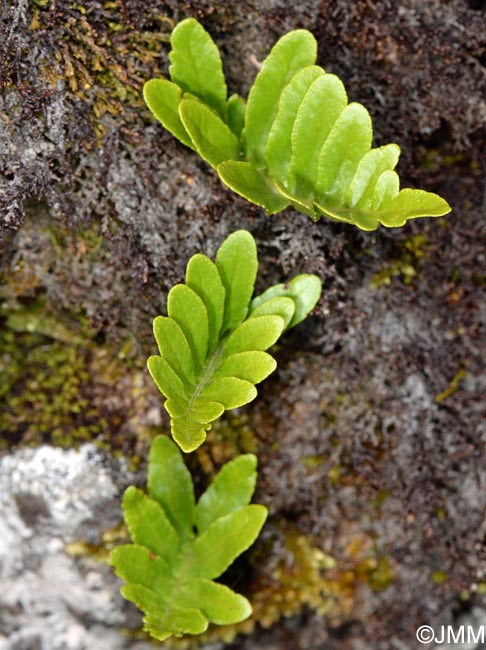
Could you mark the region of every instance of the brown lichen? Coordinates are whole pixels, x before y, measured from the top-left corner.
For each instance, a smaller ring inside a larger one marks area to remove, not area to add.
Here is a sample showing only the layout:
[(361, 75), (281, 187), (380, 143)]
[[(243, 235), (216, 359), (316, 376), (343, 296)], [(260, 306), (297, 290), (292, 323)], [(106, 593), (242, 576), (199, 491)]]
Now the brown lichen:
[(151, 7), (147, 7), (142, 25), (135, 25), (123, 2), (114, 0), (98, 6), (85, 2), (40, 3), (32, 3), (30, 29), (34, 34), (34, 39), (43, 38), (44, 57), (39, 64), (39, 84), (45, 88), (55, 90), (60, 82), (64, 81), (73, 100), (91, 106), (91, 118), (97, 137), (105, 136), (106, 129), (102, 121), (105, 114), (119, 119), (121, 129), (142, 106), (141, 87), (146, 79), (156, 74), (161, 44), (168, 41), (173, 21)]

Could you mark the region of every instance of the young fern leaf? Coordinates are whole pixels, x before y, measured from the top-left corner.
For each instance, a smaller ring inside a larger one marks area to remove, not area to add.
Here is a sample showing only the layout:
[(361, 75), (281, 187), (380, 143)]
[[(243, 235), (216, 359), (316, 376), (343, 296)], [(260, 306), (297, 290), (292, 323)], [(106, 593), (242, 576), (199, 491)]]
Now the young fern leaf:
[(292, 31), (279, 39), (263, 63), (249, 94), (247, 107), (241, 97), (233, 95), (228, 99), (219, 52), (211, 37), (195, 19), (189, 18), (178, 24), (171, 35), (170, 72), (172, 81), (152, 79), (144, 85), (144, 98), (155, 117), (179, 140), (199, 153), (217, 172), (226, 185), (248, 200), (264, 208), (268, 214), (275, 214), (290, 205), (317, 221), (323, 216), (354, 225), (364, 230), (374, 230), (381, 224), (388, 227), (403, 226), (408, 219), (426, 216), (442, 216), (451, 211), (448, 203), (438, 195), (421, 190), (399, 189), (399, 178), (394, 170), (400, 153), (399, 147), (393, 143), (372, 150), (372, 124), (368, 112), (360, 103), (348, 103), (347, 94), (339, 78), (316, 65), (316, 41), (310, 32), (302, 29)]
[(217, 112), (225, 120), (227, 109), (227, 89), (219, 50), (209, 35), (197, 20), (189, 18), (180, 22), (174, 29), (171, 35), (171, 41), (172, 49), (169, 55), (171, 63), (169, 70), (172, 81), (180, 87), (183, 92), (192, 94)]
[(259, 505), (249, 505), (255, 488), (257, 459), (253, 454), (242, 455), (225, 465), (195, 505), (192, 480), (177, 446), (167, 437), (158, 435), (151, 447), (148, 472), (148, 495), (132, 486), (126, 490), (123, 500), (124, 518), (134, 543), (117, 547), (111, 552), (110, 560), (117, 574), (126, 583), (122, 590), (124, 597), (133, 602), (144, 612), (144, 628), (156, 639), (163, 640), (172, 635), (204, 633), (210, 623), (223, 625), (237, 623), (247, 618), (253, 612), (247, 598), (213, 580), (221, 575), (236, 558), (253, 544), (265, 521), (267, 514), (266, 507)]
[(241, 406), (253, 400), (257, 393), (255, 386), (276, 369), (276, 361), (265, 351), (273, 345), (284, 331), (302, 321), (315, 306), (321, 294), (321, 281), (314, 275), (299, 275), (287, 285), (276, 285), (251, 302), (258, 267), (256, 246), (252, 236), (246, 231), (237, 231), (229, 236), (218, 250), (215, 263), (200, 253), (195, 255), (189, 261), (186, 271), (186, 283), (174, 286), (168, 294), (168, 317), (159, 316), (154, 319), (154, 332), (160, 355), (149, 357), (148, 368), (158, 388), (166, 398), (165, 407), (171, 418), (171, 432), (174, 439), (185, 452), (193, 451), (203, 442), (211, 425), (225, 410)]
[(222, 119), (210, 108), (196, 100), (185, 99), (180, 103), (179, 110), (180, 117), (185, 129), (202, 158), (215, 168), (219, 163), (229, 160), (237, 159), (239, 154), (239, 140)]
[(249, 93), (243, 137), (246, 160), (255, 163), (257, 168), (265, 165), (264, 153), (266, 144), (277, 112), (280, 98), (286, 86), (297, 72), (304, 67), (315, 63), (317, 52), (317, 44), (312, 34), (306, 30), (300, 29), (291, 32), (282, 37), (274, 46), (261, 68)]

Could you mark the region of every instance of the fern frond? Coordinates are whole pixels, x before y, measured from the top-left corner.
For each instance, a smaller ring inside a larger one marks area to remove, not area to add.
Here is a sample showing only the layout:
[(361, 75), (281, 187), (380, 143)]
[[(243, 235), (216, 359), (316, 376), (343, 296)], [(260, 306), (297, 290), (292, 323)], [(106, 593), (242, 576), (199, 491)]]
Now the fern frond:
[(192, 481), (176, 445), (166, 437), (158, 436), (152, 444), (149, 460), (148, 496), (133, 486), (126, 490), (123, 501), (124, 517), (134, 543), (117, 547), (111, 552), (110, 560), (116, 572), (126, 583), (122, 590), (124, 597), (133, 602), (144, 612), (145, 629), (156, 639), (163, 640), (172, 635), (204, 633), (210, 622), (221, 625), (235, 623), (246, 619), (252, 612), (251, 606), (247, 599), (224, 585), (214, 582), (238, 556), (253, 544), (265, 521), (267, 514), (266, 508), (260, 505), (249, 505), (256, 483), (256, 457), (251, 454), (242, 455), (224, 466), (195, 505)]
[(408, 219), (426, 216), (441, 216), (450, 212), (450, 206), (438, 195), (421, 190), (399, 189), (399, 178), (394, 170), (400, 153), (399, 145), (391, 144), (372, 149), (372, 125), (368, 110), (358, 102), (349, 103), (345, 89), (340, 79), (316, 65), (316, 41), (310, 32), (301, 29), (292, 31), (279, 39), (263, 63), (249, 94), (247, 106), (242, 98), (234, 95), (228, 100), (220, 56), (216, 46), (209, 35), (195, 19), (190, 18), (179, 23), (173, 32), (170, 71), (172, 82), (165, 80), (149, 80), (144, 87), (145, 100), (157, 119), (183, 143), (197, 151), (217, 172), (226, 185), (248, 200), (264, 208), (268, 214), (275, 214), (290, 205), (317, 221), (323, 216), (355, 225), (364, 230), (374, 230), (381, 224), (388, 227), (402, 226)]
[(284, 330), (297, 324), (306, 317), (318, 301), (321, 291), (321, 281), (314, 275), (301, 275), (293, 279), (288, 286), (278, 284), (251, 302), (258, 264), (255, 242), (248, 231), (237, 231), (228, 237), (218, 250), (215, 263), (201, 253), (193, 256), (187, 265), (186, 282), (172, 288), (168, 296), (168, 317), (158, 316), (154, 321), (154, 332), (160, 355), (149, 357), (148, 368), (158, 388), (166, 398), (165, 407), (171, 418), (171, 431), (174, 439), (185, 452), (193, 451), (203, 442), (212, 422), (227, 409), (239, 407), (253, 400), (257, 393), (255, 385), (265, 379), (276, 367), (276, 361), (265, 351), (276, 342)]
[(225, 120), (227, 109), (227, 89), (220, 54), (216, 45), (203, 27), (197, 20), (190, 18), (180, 22), (174, 29), (171, 35), (171, 41), (172, 49), (169, 55), (171, 63), (169, 70), (172, 81), (178, 85), (184, 93), (192, 94), (217, 112)]

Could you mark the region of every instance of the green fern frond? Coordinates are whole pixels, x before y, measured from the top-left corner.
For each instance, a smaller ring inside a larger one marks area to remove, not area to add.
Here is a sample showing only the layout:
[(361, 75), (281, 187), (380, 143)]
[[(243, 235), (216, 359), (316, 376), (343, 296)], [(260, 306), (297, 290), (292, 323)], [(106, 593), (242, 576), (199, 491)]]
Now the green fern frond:
[(202, 254), (195, 254), (189, 261), (186, 271), (186, 283), (174, 286), (168, 294), (168, 317), (158, 316), (154, 321), (154, 333), (160, 354), (148, 359), (148, 368), (158, 388), (167, 399), (165, 406), (171, 418), (171, 431), (175, 440), (185, 452), (193, 451), (203, 442), (212, 422), (222, 414), (224, 410), (239, 407), (253, 400), (257, 393), (255, 385), (265, 379), (276, 367), (276, 361), (265, 351), (276, 342), (284, 330), (301, 322), (315, 306), (321, 294), (321, 281), (314, 275), (300, 275), (293, 279), (288, 286), (278, 284), (251, 302), (258, 265), (256, 247), (253, 237), (246, 231), (237, 231), (229, 236), (218, 250), (215, 263)]
[(375, 230), (379, 224), (390, 227), (403, 226), (408, 219), (426, 216), (441, 216), (450, 212), (450, 206), (438, 195), (421, 190), (399, 189), (399, 178), (394, 170), (401, 150), (394, 143), (372, 149), (372, 124), (368, 111), (360, 103), (349, 103), (344, 86), (338, 77), (315, 65), (317, 45), (311, 33), (302, 29), (292, 31), (279, 39), (264, 62), (249, 93), (247, 106), (241, 97), (234, 95), (228, 99), (219, 51), (209, 35), (194, 18), (180, 22), (173, 31), (170, 73), (172, 81), (153, 79), (144, 85), (144, 98), (156, 118), (183, 143), (198, 152), (217, 172), (226, 185), (270, 214), (278, 213), (290, 205), (317, 221), (324, 215), (332, 219), (353, 224), (364, 230)]
[(224, 585), (214, 582), (238, 556), (252, 545), (264, 524), (267, 514), (266, 507), (259, 505), (249, 505), (255, 488), (257, 459), (253, 454), (242, 455), (224, 466), (196, 504), (192, 480), (177, 446), (167, 437), (159, 436), (153, 442), (150, 453), (148, 475), (148, 495), (132, 486), (126, 490), (123, 500), (124, 518), (134, 543), (114, 548), (110, 558), (116, 572), (126, 583), (122, 590), (123, 596), (137, 605), (144, 613), (145, 629), (156, 639), (163, 640), (172, 635), (204, 633), (210, 623), (222, 625), (240, 622), (251, 614), (252, 608), (247, 599)]

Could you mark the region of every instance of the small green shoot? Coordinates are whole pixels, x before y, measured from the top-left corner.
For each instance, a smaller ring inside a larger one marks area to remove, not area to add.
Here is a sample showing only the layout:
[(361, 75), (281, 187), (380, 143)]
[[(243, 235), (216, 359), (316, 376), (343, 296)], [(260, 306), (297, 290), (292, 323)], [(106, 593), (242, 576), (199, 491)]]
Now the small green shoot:
[(239, 407), (253, 400), (257, 394), (255, 386), (276, 369), (276, 360), (265, 351), (274, 344), (285, 330), (300, 323), (316, 305), (322, 290), (321, 280), (313, 275), (298, 275), (286, 286), (282, 284), (272, 287), (251, 301), (258, 265), (255, 241), (249, 232), (242, 230), (233, 233), (224, 241), (217, 253), (215, 263), (202, 254), (195, 254), (187, 264), (185, 283), (174, 286), (169, 292), (167, 304), (168, 316), (157, 316), (154, 321), (154, 332), (160, 355), (149, 357), (148, 368), (158, 388), (166, 398), (165, 407), (171, 418), (171, 432), (174, 439), (185, 452), (193, 451), (202, 444), (211, 425), (225, 410)]
[(163, 640), (172, 635), (199, 634), (205, 631), (210, 623), (221, 625), (237, 623), (248, 618), (252, 611), (251, 605), (246, 598), (214, 580), (222, 574), (237, 557), (251, 546), (257, 537), (266, 519), (267, 509), (261, 505), (248, 505), (255, 489), (257, 458), (252, 454), (241, 455), (224, 466), (196, 504), (192, 480), (177, 446), (167, 437), (157, 436), (151, 447), (148, 472), (148, 496), (140, 490), (132, 486), (125, 491), (123, 502), (124, 515), (133, 543), (114, 548), (110, 558), (117, 574), (127, 583), (122, 589), (123, 596), (137, 605), (144, 613), (144, 628), (156, 639)]
[(369, 232), (379, 226), (400, 227), (410, 218), (444, 215), (451, 211), (448, 203), (436, 194), (416, 189), (399, 189), (399, 177), (394, 170), (400, 154), (399, 145), (391, 144), (372, 149), (372, 123), (367, 109), (359, 103), (349, 102), (341, 79), (316, 65), (317, 45), (312, 33), (302, 29), (292, 31), (279, 39), (264, 62), (250, 91), (247, 103), (236, 94), (227, 99), (227, 89), (219, 51), (210, 36), (194, 18), (188, 18), (179, 23), (172, 32), (169, 72), (172, 80), (152, 79), (144, 85), (144, 98), (155, 117), (180, 141), (200, 154), (217, 172), (226, 185), (248, 200), (262, 207), (271, 215), (291, 205), (317, 222), (323, 215), (335, 220), (352, 224)]

